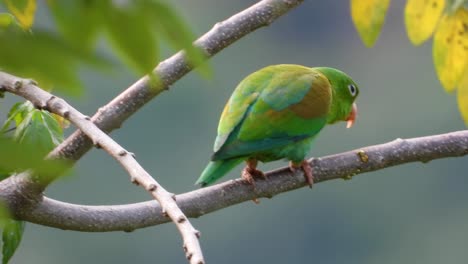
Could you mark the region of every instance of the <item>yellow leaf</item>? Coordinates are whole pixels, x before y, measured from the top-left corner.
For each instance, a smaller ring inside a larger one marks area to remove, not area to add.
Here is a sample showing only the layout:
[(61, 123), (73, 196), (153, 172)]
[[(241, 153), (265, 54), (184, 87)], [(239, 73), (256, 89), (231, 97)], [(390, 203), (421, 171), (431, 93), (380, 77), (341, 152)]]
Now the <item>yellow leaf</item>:
[(405, 22), (408, 35), (411, 42), (415, 45), (419, 45), (426, 41), (432, 34), (443, 11), (445, 6), (445, 0), (408, 0), (405, 9)]
[(451, 15), (447, 14), (443, 15), (437, 28), (434, 39), (433, 48), (433, 58), (437, 74), (444, 88), (449, 92), (453, 91), (460, 81), (467, 68), (468, 62), (468, 10), (461, 8)]
[(5, 2), (8, 8), (18, 21), (23, 29), (27, 30), (28, 29), (32, 26), (36, 9), (36, 0), (26, 0), (26, 2), (22, 7), (18, 7), (18, 1), (9, 0), (5, 0)]
[(457, 98), (459, 110), (464, 121), (466, 126), (468, 127), (468, 70), (464, 75), (464, 77), (458, 87), (458, 91)]
[(57, 115), (53, 113), (52, 114), (53, 118), (55, 119), (60, 127), (64, 129), (69, 127), (70, 123), (68, 120), (61, 116)]
[(381, 30), (390, 1), (391, 0), (351, 0), (351, 13), (352, 19), (357, 29), (362, 40), (367, 47), (372, 47), (375, 43), (378, 37)]

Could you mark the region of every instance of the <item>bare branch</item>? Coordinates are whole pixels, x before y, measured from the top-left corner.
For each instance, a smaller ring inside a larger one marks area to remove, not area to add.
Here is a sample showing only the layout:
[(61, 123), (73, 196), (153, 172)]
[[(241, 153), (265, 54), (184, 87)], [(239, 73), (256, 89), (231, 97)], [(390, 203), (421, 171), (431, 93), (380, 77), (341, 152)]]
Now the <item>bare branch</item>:
[(0, 72), (0, 82), (4, 90), (13, 93), (30, 101), (38, 108), (47, 110), (63, 117), (68, 120), (80, 129), (84, 134), (90, 138), (95, 146), (103, 149), (121, 164), (121, 165), (129, 174), (133, 183), (140, 185), (154, 197), (162, 207), (162, 212), (170, 217), (177, 227), (182, 236), (184, 243), (183, 247), (191, 264), (197, 264), (204, 263), (202, 251), (198, 239), (199, 233), (191, 224), (176, 203), (174, 194), (170, 193), (161, 186), (136, 160), (133, 155), (122, 147), (94, 124), (89, 117), (84, 115), (70, 105), (64, 100), (49, 93), (36, 86), (34, 82), (22, 79), (6, 73)]
[[(468, 155), (468, 130), (444, 134), (410, 139), (398, 139), (388, 143), (367, 147), (347, 152), (309, 160), (313, 168), (316, 183), (340, 178), (347, 179), (359, 174), (378, 170), (411, 162), (421, 162), (425, 163), (435, 159)], [(32, 209), (18, 211), (21, 219), (39, 224), (58, 228), (89, 232), (126, 231), (165, 223), (170, 221), (161, 214), (161, 208), (158, 203), (151, 201), (125, 205), (109, 206), (88, 206), (65, 203), (46, 198)], [(177, 195), (177, 203), (187, 216), (196, 217), (234, 205), (258, 197), (269, 197), (303, 187), (307, 185), (301, 172), (293, 174), (287, 169), (287, 166), (267, 173), (268, 179), (256, 181), (257, 192), (253, 191), (252, 187), (241, 180), (233, 180), (209, 187)], [(12, 203), (4, 194), (0, 187), (0, 197)], [(314, 184), (315, 188), (321, 188)]]

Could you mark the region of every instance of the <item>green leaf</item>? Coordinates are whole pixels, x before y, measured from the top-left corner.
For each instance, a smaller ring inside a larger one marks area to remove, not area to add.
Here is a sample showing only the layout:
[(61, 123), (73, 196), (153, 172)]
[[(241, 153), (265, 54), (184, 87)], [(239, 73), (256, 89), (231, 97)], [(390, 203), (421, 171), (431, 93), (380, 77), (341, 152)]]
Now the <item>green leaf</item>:
[(15, 252), (19, 245), (21, 241), (24, 230), (25, 224), (23, 221), (18, 221), (10, 219), (6, 223), (3, 228), (2, 239), (3, 245), (2, 252), (3, 256), (2, 261), (3, 264), (7, 264)]
[(2, 137), (0, 136), (0, 159), (0, 173), (9, 175), (14, 172), (28, 170), (26, 169), (31, 169), (38, 175), (43, 178), (48, 177), (54, 178), (65, 171), (69, 167), (65, 161), (61, 160), (44, 160), (44, 150), (38, 150), (38, 147), (28, 142), (19, 143), (10, 138)]
[(0, 201), (0, 229), (2, 229), (7, 223), (11, 218), (11, 216), (7, 207), (4, 203)]
[(12, 123), (14, 120), (14, 115), (15, 117), (17, 110), (18, 112), (18, 107), (23, 103), (15, 103), (10, 110), (7, 116), (7, 119), (4, 123), (1, 129), (0, 130), (1, 133), (5, 133), (10, 127)]
[(15, 20), (14, 18), (11, 14), (7, 13), (0, 13), (0, 28), (5, 28), (12, 24)]
[(3, 132), (7, 131), (10, 127), (13, 122), (14, 122), (16, 126), (24, 120), (24, 118), (28, 113), (28, 112), (32, 111), (33, 107), (31, 103), (27, 102), (18, 102), (13, 105), (9, 112), (7, 116), (7, 119), (4, 124), (0, 131)]
[(42, 87), (47, 89), (56, 88), (73, 95), (77, 95), (81, 93), (81, 83), (77, 75), (77, 66), (79, 62), (85, 59), (68, 45), (56, 37), (44, 32), (36, 32), (33, 34), (12, 32), (8, 32), (0, 35), (0, 68), (13, 74), (35, 79)]
[(33, 169), (39, 175), (55, 177), (56, 174), (63, 172), (66, 168), (65, 162), (54, 160), (43, 160), (46, 154), (63, 141), (63, 132), (60, 125), (53, 115), (46, 111), (35, 109), (30, 102), (15, 104), (10, 111), (8, 118), (1, 131), (6, 131), (11, 125), (14, 122), (17, 127), (13, 138), (6, 138), (1, 133), (0, 143), (0, 176), (5, 177), (13, 172), (29, 169)]
[(155, 32), (151, 27), (147, 16), (140, 1), (128, 1), (120, 5), (115, 1), (106, 5), (102, 14), (109, 39), (114, 47), (127, 64), (131, 65), (140, 74), (149, 74), (155, 66), (158, 60), (158, 51), (157, 40)]
[(73, 1), (48, 0), (48, 5), (57, 24), (58, 28), (70, 44), (74, 45), (78, 48), (88, 51), (93, 47), (98, 31), (102, 24), (101, 16), (100, 1), (77, 0)]
[(207, 62), (207, 58), (203, 51), (199, 48), (192, 45), (195, 37), (183, 19), (177, 13), (177, 12), (166, 3), (154, 0), (144, 1), (145, 6), (144, 10), (151, 17), (153, 22), (158, 26), (158, 29), (173, 48), (185, 50), (189, 63), (196, 68), (196, 70), (204, 76), (208, 78), (212, 76), (212, 70), (210, 66)]
[(35, 109), (30, 102), (26, 102), (16, 108), (15, 112), (9, 118), (14, 118), (17, 128), (15, 132), (15, 139), (20, 143), (24, 143), (35, 146), (37, 152), (41, 155), (45, 155), (52, 150), (52, 149), (63, 141), (63, 132), (61, 127), (53, 116), (47, 111)]

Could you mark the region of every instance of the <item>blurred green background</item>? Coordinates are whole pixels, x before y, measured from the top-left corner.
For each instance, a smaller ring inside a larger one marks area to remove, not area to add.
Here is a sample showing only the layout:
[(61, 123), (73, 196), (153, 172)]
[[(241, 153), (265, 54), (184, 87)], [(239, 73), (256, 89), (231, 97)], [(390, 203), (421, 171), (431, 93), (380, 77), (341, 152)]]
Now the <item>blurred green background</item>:
[[(359, 116), (354, 128), (346, 130), (344, 124), (327, 127), (317, 139), (311, 155), (316, 156), (327, 155), (401, 138), (423, 136), (465, 129), (457, 109), (455, 97), (444, 92), (434, 72), (431, 41), (418, 48), (411, 45), (406, 35), (403, 19), (404, 0), (392, 1), (382, 33), (375, 47), (369, 50), (363, 46), (351, 21), (348, 1), (307, 1), (271, 25), (245, 37), (213, 58), (214, 78), (208, 81), (192, 72), (146, 106), (111, 136), (137, 155), (137, 159), (157, 180), (171, 191), (181, 193), (195, 189), (193, 184), (209, 159), (221, 110), (237, 83), (249, 73), (270, 64), (291, 63), (312, 66), (329, 66), (341, 69), (353, 77), (360, 86)], [(350, 181), (336, 180), (280, 195), (271, 200), (262, 200), (259, 205), (248, 202), (194, 219), (192, 223), (202, 232), (202, 244), (207, 263), (438, 263), (465, 263), (468, 258), (468, 198), (467, 157), (433, 161), (427, 164), (415, 163), (357, 176)], [(21, 245), (10, 263), (186, 263), (178, 233), (172, 223), (126, 233), (81, 233), (28, 224)], [(92, 150), (76, 166), (72, 174), (54, 183), (46, 192), (47, 196), (68, 202), (84, 204), (115, 204), (136, 202), (150, 199), (146, 192), (130, 183), (128, 177), (118, 164), (101, 150)], [(127, 68), (120, 66), (109, 74), (83, 69), (82, 76), (87, 87), (82, 98), (66, 98), (81, 111), (90, 115), (137, 79)], [(256, 1), (177, 0), (173, 3), (199, 36), (214, 24), (251, 5)], [(2, 121), (15, 97), (7, 96), (7, 103), (0, 104)], [(44, 10), (39, 10), (36, 24), (49, 23)], [(267, 170), (286, 165), (283, 161), (260, 166)], [(231, 172), (224, 180), (240, 176), (240, 167)], [(164, 48), (165, 58), (174, 52)]]

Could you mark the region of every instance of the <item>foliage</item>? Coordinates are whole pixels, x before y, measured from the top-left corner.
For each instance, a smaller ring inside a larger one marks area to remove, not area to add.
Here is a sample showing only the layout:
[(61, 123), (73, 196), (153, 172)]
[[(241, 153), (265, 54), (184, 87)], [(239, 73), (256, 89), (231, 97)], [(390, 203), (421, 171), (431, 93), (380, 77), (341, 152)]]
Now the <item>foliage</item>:
[(22, 103), (18, 103), (13, 106), (3, 127), (2, 130), (7, 130), (10, 125), (14, 122), (16, 127), (14, 135), (14, 138), (16, 142), (34, 146), (34, 153), (41, 159), (57, 145), (63, 141), (63, 132), (61, 127), (52, 114), (46, 111), (35, 109), (33, 105), (29, 102)]
[[(432, 34), (434, 34), (433, 46), (433, 59), (437, 75), (442, 85), (447, 92), (452, 92), (458, 87), (457, 97), (460, 112), (468, 127), (468, 83), (468, 8), (467, 10), (468, 1), (464, 0), (454, 0), (450, 1), (440, 0), (408, 0), (405, 9), (405, 23), (409, 39), (415, 46), (420, 45), (429, 39)], [(365, 45), (369, 47), (374, 46), (382, 27), (389, 1), (387, 0), (375, 0), (371, 1), (361, 0), (351, 0), (351, 7), (353, 20), (362, 39)]]
[(422, 0), (408, 0), (405, 9), (405, 23), (409, 39), (415, 46), (420, 45), (430, 38), (434, 31), (437, 25), (438, 21), (444, 10), (445, 6), (445, 0), (436, 0), (432, 1)]
[[(1, 130), (0, 143), (0, 181), (17, 171), (29, 169), (33, 170), (42, 177), (52, 176), (62, 172), (67, 168), (65, 162), (54, 160), (44, 160), (45, 155), (63, 140), (63, 131), (57, 119), (47, 111), (35, 109), (33, 105), (29, 102), (15, 104), (12, 108), (4, 125)], [(3, 230), (3, 246), (2, 250), (3, 258), (3, 263), (7, 263), (13, 255), (21, 240), (24, 228), (24, 222), (11, 219), (5, 214), (1, 213), (4, 208), (0, 207), (0, 225)], [(8, 137), (4, 136), (10, 131), (9, 127), (14, 124), (16, 128), (13, 137)]]
[(28, 29), (32, 26), (34, 19), (36, 8), (36, 1), (34, 0), (25, 0), (17, 1), (9, 0), (5, 0), (5, 3), (10, 11), (15, 16), (18, 21), (19, 25), (24, 29)]
[(390, 0), (351, 0), (351, 11), (352, 19), (360, 35), (362, 40), (367, 47), (372, 47), (375, 43), (381, 30), (383, 24), (385, 19), (385, 15), (389, 5)]
[(82, 85), (78, 76), (78, 66), (84, 63), (95, 67), (99, 69), (109, 67), (110, 60), (98, 55), (96, 48), (100, 35), (105, 35), (119, 57), (138, 74), (150, 74), (159, 60), (158, 43), (165, 40), (176, 49), (185, 49), (189, 60), (195, 66), (200, 66), (200, 71), (206, 75), (210, 73), (208, 66), (203, 63), (205, 57), (202, 51), (192, 45), (194, 37), (181, 17), (166, 3), (156, 0), (120, 1), (103, 0), (99, 1), (89, 1), (85, 0), (67, 1), (47, 0), (47, 7), (57, 26), (58, 32), (49, 29), (35, 28), (33, 23), (36, 7), (36, 0), (26, 0), (18, 1), (4, 0), (5, 5), (13, 16), (7, 13), (0, 13), (0, 68), (16, 75), (33, 78), (40, 83), (41, 87), (49, 89), (56, 88), (73, 95), (78, 95), (82, 90)]
[(20, 241), (21, 241), (22, 233), (24, 229), (24, 222), (12, 220), (10, 215), (5, 205), (0, 203), (0, 229), (4, 230), (2, 231), (2, 241), (3, 245), (2, 250), (2, 264), (8, 263), (9, 260), (13, 255)]
[(11, 258), (19, 245), (21, 241), (25, 225), (24, 221), (19, 221), (8, 219), (6, 223), (5, 223), (3, 227), (2, 238), (3, 245), (2, 252), (3, 257), (2, 258), (2, 263), (4, 264), (8, 263)]

